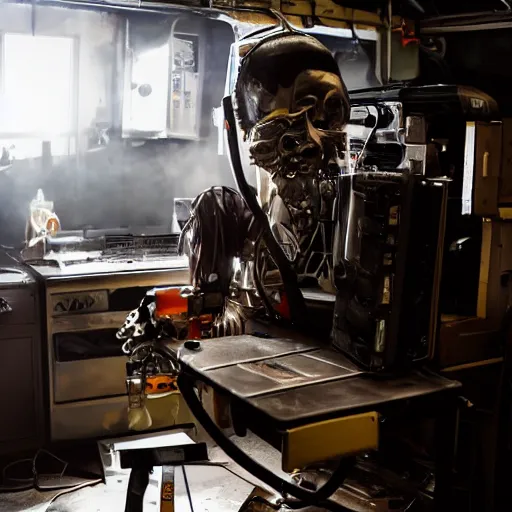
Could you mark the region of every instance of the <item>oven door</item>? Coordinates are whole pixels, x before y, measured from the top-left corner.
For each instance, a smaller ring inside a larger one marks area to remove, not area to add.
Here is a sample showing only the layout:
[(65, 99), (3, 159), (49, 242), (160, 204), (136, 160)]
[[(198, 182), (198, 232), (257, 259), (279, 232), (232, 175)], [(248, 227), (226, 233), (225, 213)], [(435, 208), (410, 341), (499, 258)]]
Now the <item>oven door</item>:
[[(53, 333), (52, 338), (54, 357), (54, 403), (64, 403), (73, 401), (120, 396), (126, 394), (125, 379), (125, 366), (127, 359), (121, 350), (122, 342), (116, 338), (117, 327), (112, 327), (113, 322), (106, 322), (106, 326), (84, 330), (76, 330)], [(116, 312), (115, 317), (121, 316)]]

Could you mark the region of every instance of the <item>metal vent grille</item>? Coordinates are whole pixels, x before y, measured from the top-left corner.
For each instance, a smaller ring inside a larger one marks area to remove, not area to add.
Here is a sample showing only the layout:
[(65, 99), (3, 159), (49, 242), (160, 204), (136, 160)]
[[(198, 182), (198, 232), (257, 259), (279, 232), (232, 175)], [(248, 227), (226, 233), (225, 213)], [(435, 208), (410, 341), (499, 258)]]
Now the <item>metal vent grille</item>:
[(174, 234), (168, 235), (146, 235), (142, 236), (124, 235), (109, 235), (105, 237), (105, 244), (104, 255), (132, 254), (171, 255), (177, 255), (178, 251), (179, 235)]

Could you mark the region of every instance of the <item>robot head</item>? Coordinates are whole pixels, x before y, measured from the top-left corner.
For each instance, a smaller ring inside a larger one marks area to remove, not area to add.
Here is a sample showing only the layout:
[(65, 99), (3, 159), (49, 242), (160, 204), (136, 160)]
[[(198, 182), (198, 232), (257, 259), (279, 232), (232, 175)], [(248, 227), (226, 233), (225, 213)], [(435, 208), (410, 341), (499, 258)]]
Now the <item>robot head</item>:
[(295, 32), (281, 32), (258, 41), (243, 57), (235, 89), (237, 112), (241, 126), (247, 137), (258, 124), (270, 122), (275, 116), (282, 117), (288, 114), (296, 114), (307, 111), (310, 122), (319, 130), (340, 130), (348, 120), (350, 112), (347, 92), (335, 60), (328, 49), (313, 37)]
[(286, 31), (266, 37), (255, 44), (243, 57), (234, 93), (239, 123), (249, 144), (249, 151), (254, 164), (260, 169), (259, 190), (260, 205), (270, 217), (271, 227), (290, 260), (294, 261), (309, 246), (316, 233), (321, 214), (325, 209), (323, 193), (333, 197), (332, 186), (326, 185), (329, 164), (343, 155), (345, 144), (343, 129), (349, 119), (350, 113), (348, 94), (336, 62), (329, 50), (313, 37), (293, 31)]

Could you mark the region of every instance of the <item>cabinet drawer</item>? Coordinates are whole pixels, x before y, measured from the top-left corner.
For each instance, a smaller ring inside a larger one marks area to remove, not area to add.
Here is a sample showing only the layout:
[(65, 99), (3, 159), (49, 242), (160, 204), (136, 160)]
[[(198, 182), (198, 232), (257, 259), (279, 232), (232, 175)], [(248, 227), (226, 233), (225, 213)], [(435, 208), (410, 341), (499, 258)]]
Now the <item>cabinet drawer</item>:
[(0, 326), (5, 325), (21, 325), (29, 323), (34, 323), (35, 315), (35, 297), (33, 292), (30, 288), (0, 289), (0, 297), (7, 301), (7, 302), (13, 310), (11, 312), (0, 314)]
[(56, 362), (54, 366), (54, 399), (56, 403), (69, 402), (79, 400), (93, 399), (108, 396), (118, 396), (126, 394), (126, 356), (119, 356), (86, 360), (82, 361)]

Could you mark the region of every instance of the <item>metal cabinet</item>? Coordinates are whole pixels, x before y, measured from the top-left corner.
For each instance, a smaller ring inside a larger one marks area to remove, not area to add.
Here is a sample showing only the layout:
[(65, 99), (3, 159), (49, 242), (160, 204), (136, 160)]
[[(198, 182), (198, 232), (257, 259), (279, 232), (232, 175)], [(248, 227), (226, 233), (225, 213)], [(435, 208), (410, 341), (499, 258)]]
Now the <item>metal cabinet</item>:
[(153, 22), (148, 25), (147, 20), (128, 20), (126, 28), (125, 71), (122, 132), (124, 138), (151, 139), (175, 139), (198, 140), (200, 136), (202, 97), (202, 81), (204, 77), (204, 37), (208, 32), (201, 20), (191, 17), (179, 17), (169, 17), (165, 25), (160, 24), (158, 30)]
[(5, 307), (0, 313), (0, 410), (2, 414), (0, 425), (0, 454), (22, 450), (27, 450), (40, 446), (44, 440), (44, 420), (41, 339), (41, 333), (37, 284), (33, 278), (20, 267), (7, 266), (0, 255), (0, 297)]

